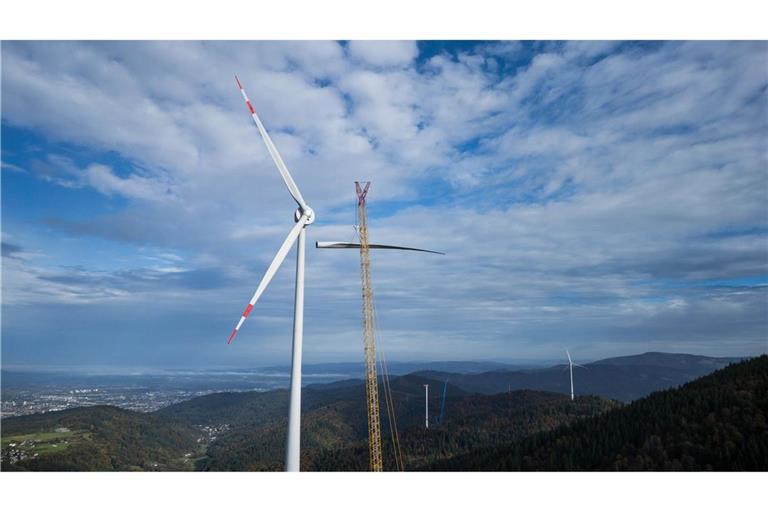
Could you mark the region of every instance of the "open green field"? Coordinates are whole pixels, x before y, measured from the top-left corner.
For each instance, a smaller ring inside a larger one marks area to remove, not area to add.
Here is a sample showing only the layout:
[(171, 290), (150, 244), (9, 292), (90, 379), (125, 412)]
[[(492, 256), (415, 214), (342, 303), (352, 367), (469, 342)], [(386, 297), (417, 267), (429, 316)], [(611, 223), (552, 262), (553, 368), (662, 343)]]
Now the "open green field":
[[(90, 433), (83, 430), (74, 430), (76, 431), (55, 432), (40, 432), (34, 433), (3, 436), (1, 441), (2, 449), (13, 448), (26, 452), (34, 452), (40, 454), (56, 452), (65, 450), (73, 444), (90, 438)], [(12, 444), (16, 445), (13, 447), (9, 446)]]

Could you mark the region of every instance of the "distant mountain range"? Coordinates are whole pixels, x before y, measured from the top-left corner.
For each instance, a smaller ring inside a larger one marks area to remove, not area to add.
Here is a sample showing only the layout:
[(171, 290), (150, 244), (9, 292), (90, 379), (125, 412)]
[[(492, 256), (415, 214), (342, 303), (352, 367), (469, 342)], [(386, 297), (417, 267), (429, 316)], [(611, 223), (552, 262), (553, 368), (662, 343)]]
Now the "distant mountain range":
[[(387, 364), (389, 373), (393, 375), (403, 375), (420, 371), (434, 371), (464, 373), (479, 373), (497, 370), (516, 370), (546, 366), (546, 363), (510, 363), (486, 361), (443, 361), (403, 362), (395, 361)], [(360, 362), (343, 362), (341, 363), (328, 363), (304, 364), (302, 368), (304, 374), (336, 374), (354, 377), (362, 377), (364, 373), (364, 364)], [(265, 372), (286, 373), (291, 369), (286, 366), (271, 366), (260, 369)]]
[[(583, 368), (574, 366), (574, 387), (577, 395), (596, 395), (626, 402), (645, 396), (654, 391), (677, 386), (738, 361), (742, 358), (718, 358), (692, 355), (651, 352), (644, 354), (606, 359), (586, 364)], [(469, 392), (492, 394), (510, 390), (527, 389), (547, 391), (566, 394), (570, 393), (570, 384), (567, 365), (559, 365), (554, 367), (522, 370), (499, 370), (474, 374), (464, 374), (434, 371), (418, 372), (423, 376), (436, 380), (445, 380)]]
[(743, 357), (712, 357), (679, 353), (651, 352), (647, 352), (642, 354), (609, 358), (596, 361), (589, 364), (632, 366), (632, 365), (643, 366), (653, 366), (698, 373), (699, 372), (711, 372), (724, 367), (731, 363), (737, 362), (743, 360)]
[[(388, 363), (388, 372), (393, 375), (402, 375), (419, 372), (435, 372), (465, 374), (478, 374), (497, 371), (512, 371), (537, 370), (559, 366), (555, 361), (536, 361), (503, 362), (495, 361), (396, 361)], [(733, 362), (743, 359), (738, 357), (716, 357), (658, 352), (648, 352), (642, 354), (602, 359), (587, 364), (626, 365), (653, 366), (681, 370), (699, 376), (699, 372), (713, 371)], [(329, 363), (303, 364), (304, 375), (321, 375), (336, 374), (355, 378), (364, 376), (364, 366), (362, 362), (339, 362)], [(266, 373), (288, 373), (291, 369), (287, 366), (270, 366), (258, 369)]]
[[(768, 356), (734, 364), (676, 390), (664, 391), (739, 360), (675, 354), (650, 353), (593, 362), (574, 373), (578, 397), (572, 402), (568, 396), (568, 375), (564, 367), (460, 373), (431, 370), (390, 377), (396, 421), (406, 469), (472, 470), (481, 469), (768, 469), (765, 419), (768, 415)], [(148, 414), (101, 406), (9, 418), (2, 422), (2, 470), (278, 470), (282, 468), (288, 398), (287, 389), (269, 391), (216, 393), (188, 400)], [(367, 470), (368, 458), (364, 384), (357, 378), (305, 387), (302, 399), (302, 468), (306, 470)], [(382, 404), (382, 436), (386, 469), (395, 469), (388, 414)], [(424, 384), (430, 384), (429, 429), (424, 428)], [(436, 423), (443, 401), (446, 409), (441, 425)], [(614, 400), (636, 401), (626, 406)]]

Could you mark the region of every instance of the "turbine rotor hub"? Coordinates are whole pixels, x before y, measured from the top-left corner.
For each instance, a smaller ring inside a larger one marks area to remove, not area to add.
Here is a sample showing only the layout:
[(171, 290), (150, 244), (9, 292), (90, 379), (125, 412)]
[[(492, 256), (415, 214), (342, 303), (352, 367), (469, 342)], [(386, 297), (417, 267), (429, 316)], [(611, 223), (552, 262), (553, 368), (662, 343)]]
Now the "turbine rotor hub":
[(302, 215), (306, 215), (307, 219), (305, 225), (308, 225), (313, 223), (315, 219), (315, 214), (313, 209), (309, 207), (305, 209), (299, 208), (295, 211), (294, 217), (296, 222), (298, 222)]

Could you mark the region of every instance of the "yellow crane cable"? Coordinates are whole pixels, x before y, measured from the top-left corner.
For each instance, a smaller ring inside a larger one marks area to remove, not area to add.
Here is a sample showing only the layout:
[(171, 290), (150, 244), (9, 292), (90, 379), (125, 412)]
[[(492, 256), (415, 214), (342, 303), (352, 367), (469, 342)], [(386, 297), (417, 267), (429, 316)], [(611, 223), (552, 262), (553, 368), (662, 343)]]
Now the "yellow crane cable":
[(404, 462), (399, 441), (399, 437), (394, 409), (394, 405), (388, 375), (384, 374), (383, 380), (385, 393), (385, 400), (387, 407), (387, 411), (390, 429), (390, 434), (392, 438), (393, 452), (397, 470), (402, 471), (404, 470)]
[(387, 411), (390, 429), (390, 434), (392, 438), (393, 451), (396, 468), (400, 471), (404, 471), (404, 463), (401, 452), (394, 409), (394, 405), (392, 397), (391, 388), (387, 371), (382, 363), (384, 391), (385, 389), (385, 400), (387, 407)]
[(379, 362), (382, 372), (382, 380), (384, 388), (385, 401), (392, 440), (394, 457), (397, 469), (400, 471), (405, 471), (405, 462), (402, 453), (394, 407), (394, 403), (389, 376), (389, 371), (384, 350), (384, 345), (381, 333), (378, 327), (378, 320), (375, 295), (373, 301), (373, 308), (374, 326), (380, 355)]

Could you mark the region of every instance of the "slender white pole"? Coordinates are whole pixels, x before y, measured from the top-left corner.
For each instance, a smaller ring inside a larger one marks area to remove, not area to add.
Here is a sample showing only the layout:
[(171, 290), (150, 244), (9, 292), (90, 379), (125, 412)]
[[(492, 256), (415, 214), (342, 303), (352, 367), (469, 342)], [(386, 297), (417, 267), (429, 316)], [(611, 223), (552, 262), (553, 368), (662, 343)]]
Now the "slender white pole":
[(428, 415), (428, 392), (429, 386), (430, 385), (426, 384), (424, 385), (425, 389), (425, 428), (429, 429), (428, 428), (429, 426)]
[(574, 398), (574, 394), (573, 379), (573, 366), (572, 362), (569, 361), (570, 378), (571, 394), (571, 399), (573, 402)]
[(301, 402), (301, 379), (304, 297), (304, 272), (305, 250), (305, 230), (303, 227), (298, 235), (297, 248), (296, 283), (295, 292), (294, 327), (292, 353), (290, 396), (288, 427), (288, 434), (286, 448), (285, 471), (300, 471), (300, 424)]

